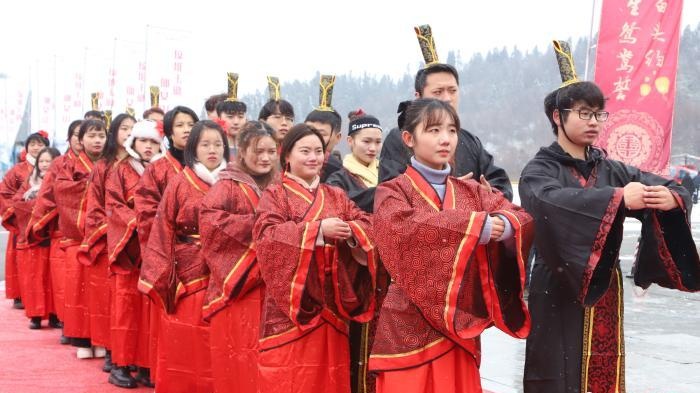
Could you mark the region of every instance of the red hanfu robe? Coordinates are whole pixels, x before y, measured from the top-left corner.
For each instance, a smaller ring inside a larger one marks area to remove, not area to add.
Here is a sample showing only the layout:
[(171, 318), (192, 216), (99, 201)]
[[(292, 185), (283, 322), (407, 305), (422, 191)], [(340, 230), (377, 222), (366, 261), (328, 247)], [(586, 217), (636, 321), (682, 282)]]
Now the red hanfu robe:
[(191, 168), (187, 167), (168, 184), (154, 219), (140, 274), (138, 289), (147, 295), (164, 311), (160, 323), (160, 334), (158, 340), (158, 361), (155, 385), (166, 392), (212, 392), (212, 381), (209, 342), (209, 327), (202, 322), (202, 308), (208, 282), (209, 271), (201, 255), (201, 243), (199, 231), (199, 212), (202, 200), (210, 186), (199, 178)]
[(85, 153), (81, 152), (75, 159), (64, 161), (62, 170), (57, 171), (51, 193), (40, 193), (32, 215), (32, 226), (28, 235), (29, 240), (47, 238), (49, 229), (47, 225), (58, 215), (58, 227), (63, 236), (60, 243), (65, 250), (65, 261), (64, 336), (75, 338), (90, 338), (90, 332), (87, 293), (87, 277), (84, 266), (78, 261), (78, 249), (83, 238), (87, 201), (88, 180), (94, 165)]
[(111, 348), (111, 294), (115, 280), (110, 280), (107, 253), (107, 220), (105, 212), (105, 183), (116, 162), (107, 163), (103, 158), (95, 163), (94, 168), (91, 174), (87, 191), (87, 201), (84, 232), (84, 236), (79, 249), (79, 260), (85, 267), (87, 277), (88, 309), (90, 321), (90, 336), (93, 345)]
[[(254, 228), (257, 256), (265, 286), (265, 293), (262, 312), (259, 363), (259, 392), (306, 392), (322, 389), (326, 392), (350, 393), (350, 358), (348, 340), (348, 320), (367, 322), (373, 317), (376, 263), (375, 248), (369, 236), (371, 217), (357, 207), (341, 189), (323, 184), (310, 191), (296, 181), (284, 176), (281, 184), (272, 185), (265, 190), (258, 207), (258, 218)], [(336, 217), (349, 223), (358, 246), (354, 251), (343, 241), (326, 242), (324, 246), (316, 246), (322, 219)], [(366, 258), (367, 266), (359, 265), (356, 254), (359, 250)]]
[(111, 173), (106, 182), (105, 208), (108, 226), (107, 237), (109, 268), (114, 275), (115, 286), (112, 298), (112, 313), (113, 317), (111, 329), (112, 349), (112, 361), (119, 366), (135, 364), (142, 367), (150, 368), (150, 299), (137, 290), (141, 260), (140, 248), (136, 228), (136, 213), (134, 207), (134, 194), (141, 176), (131, 165), (131, 158), (121, 161)]
[(14, 205), (14, 212), (18, 229), (17, 234), (17, 250), (24, 255), (18, 259), (18, 266), (21, 273), (19, 277), (23, 303), (25, 307), (25, 313), (28, 318), (37, 317), (46, 319), (49, 315), (55, 313), (51, 283), (49, 261), (51, 240), (47, 239), (40, 242), (31, 243), (27, 242), (26, 230), (30, 220), (36, 199), (25, 200), (24, 195), (30, 188), (30, 181), (26, 181), (13, 197)]
[[(55, 203), (55, 193), (54, 188), (57, 175), (64, 170), (67, 161), (75, 160), (76, 156), (70, 148), (67, 153), (54, 159), (45, 175), (35, 201), (29, 223), (27, 224), (26, 233), (27, 238), (31, 243), (43, 241), (45, 236), (50, 237), (51, 241), (49, 261), (53, 302), (56, 314), (60, 320), (64, 320), (65, 298), (65, 249), (62, 244), (63, 235), (58, 226), (57, 211)], [(33, 228), (37, 222), (39, 230), (35, 232)]]
[[(154, 218), (166, 187), (169, 181), (182, 171), (183, 167), (168, 150), (163, 157), (147, 167), (143, 174), (135, 191), (134, 200), (137, 223), (137, 231), (142, 260), (144, 256)], [(161, 318), (161, 307), (152, 304), (150, 322), (150, 345), (151, 375), (156, 375), (159, 327), (159, 322)]]
[(259, 203), (260, 191), (254, 180), (231, 163), (228, 168), (220, 174), (220, 179), (204, 197), (200, 214), (200, 229), (202, 237), (202, 253), (211, 273), (203, 311), (204, 320), (210, 320), (212, 369), (214, 380), (214, 388), (217, 393), (232, 392), (257, 393), (257, 361), (260, 315), (263, 288), (252, 237), (256, 209)]
[(25, 160), (12, 167), (5, 175), (0, 183), (0, 212), (2, 220), (2, 224), (8, 231), (8, 239), (5, 258), (5, 284), (6, 298), (11, 299), (16, 299), (21, 298), (21, 291), (20, 287), (16, 247), (16, 239), (18, 228), (14, 216), (13, 197), (28, 177), (34, 167)]
[[(393, 279), (381, 310), (369, 368), (378, 373), (377, 392), (421, 392), (481, 392), (478, 368), (480, 357), (479, 336), (484, 329), (494, 326), (516, 338), (526, 338), (530, 327), (529, 313), (522, 299), (524, 283), (524, 264), (531, 241), (531, 217), (521, 208), (512, 204), (500, 194), (484, 191), (476, 181), (461, 181), (448, 176), (443, 203), (429, 183), (410, 165), (404, 174), (377, 187), (375, 199), (374, 230), (382, 261)], [(489, 213), (498, 213), (507, 219), (514, 230), (515, 249), (511, 250), (501, 242), (491, 242), (486, 245), (478, 245), (484, 223)]]

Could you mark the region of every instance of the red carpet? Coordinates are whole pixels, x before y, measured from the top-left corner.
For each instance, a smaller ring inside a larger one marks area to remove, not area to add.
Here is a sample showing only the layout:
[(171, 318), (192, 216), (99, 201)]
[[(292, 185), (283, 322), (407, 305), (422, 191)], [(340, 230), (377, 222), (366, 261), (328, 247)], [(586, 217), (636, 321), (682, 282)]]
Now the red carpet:
[[(16, 310), (12, 308), (12, 301), (5, 299), (4, 291), (0, 290), (0, 393), (106, 393), (153, 392), (153, 389), (141, 387), (134, 389), (124, 389), (115, 387), (107, 382), (108, 374), (101, 371), (104, 359), (94, 359), (80, 360), (75, 357), (76, 348), (59, 344), (60, 330), (46, 327), (47, 321), (42, 321), (42, 330), (32, 330), (28, 328), (29, 321), (24, 314), (24, 310)], [(483, 393), (493, 393), (485, 389)]]
[(124, 389), (115, 387), (107, 382), (108, 374), (101, 371), (104, 359), (94, 359), (80, 360), (75, 357), (75, 347), (59, 344), (60, 330), (46, 327), (47, 321), (42, 321), (42, 330), (32, 330), (28, 328), (29, 321), (24, 314), (24, 310), (14, 310), (10, 300), (5, 299), (4, 291), (0, 291), (0, 393), (123, 393), (131, 391), (136, 392), (153, 392), (153, 389), (141, 387), (134, 389)]

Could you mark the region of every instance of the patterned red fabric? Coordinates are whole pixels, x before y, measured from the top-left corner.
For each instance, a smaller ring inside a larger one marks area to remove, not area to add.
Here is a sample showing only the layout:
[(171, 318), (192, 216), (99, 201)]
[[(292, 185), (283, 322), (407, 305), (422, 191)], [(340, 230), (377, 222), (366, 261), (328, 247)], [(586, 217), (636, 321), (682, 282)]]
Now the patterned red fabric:
[(7, 299), (16, 299), (21, 298), (21, 292), (16, 260), (17, 256), (16, 243), (16, 237), (12, 231), (8, 231), (8, 241), (6, 246), (5, 261), (5, 294)]
[(214, 391), (218, 393), (258, 393), (258, 342), (260, 318), (260, 310), (263, 294), (263, 286), (257, 286), (228, 305), (211, 317), (210, 326), (210, 345)]
[(75, 159), (75, 155), (70, 151), (64, 155), (55, 158), (44, 176), (43, 180), (32, 209), (32, 214), (25, 230), (25, 236), (30, 243), (37, 243), (46, 238), (50, 238), (51, 244), (49, 259), (54, 308), (59, 319), (64, 320), (65, 300), (65, 283), (66, 279), (65, 270), (65, 250), (62, 244), (63, 234), (58, 229), (57, 212), (54, 194), (55, 180), (60, 171), (64, 170), (67, 161)]
[(587, 307), (584, 316), (584, 341), (582, 367), (582, 391), (601, 393), (616, 393), (625, 391), (624, 364), (623, 302), (622, 295), (622, 275), (618, 266), (613, 274), (610, 286), (594, 307)]
[(85, 153), (83, 152), (74, 160), (66, 160), (63, 171), (57, 173), (54, 183), (54, 195), (56, 208), (58, 212), (58, 228), (63, 233), (64, 237), (79, 245), (82, 241), (85, 226), (89, 180), (94, 165)]
[(2, 220), (2, 225), (9, 231), (5, 259), (5, 283), (6, 298), (13, 299), (21, 297), (21, 292), (17, 262), (17, 256), (15, 251), (17, 230), (18, 230), (14, 214), (14, 205), (13, 198), (22, 185), (26, 180), (33, 168), (28, 162), (24, 161), (12, 167), (5, 175), (0, 183), (0, 213)]
[[(254, 228), (258, 261), (265, 284), (265, 296), (261, 319), (261, 350), (267, 352), (265, 357), (274, 358), (278, 356), (275, 370), (267, 369), (260, 382), (261, 386), (272, 387), (274, 377), (280, 384), (280, 388), (266, 391), (305, 391), (301, 386), (322, 386), (328, 391), (349, 391), (349, 353), (347, 335), (347, 322), (351, 319), (365, 322), (372, 318), (374, 308), (375, 272), (375, 251), (370, 236), (371, 220), (369, 215), (355, 206), (341, 189), (323, 184), (310, 192), (295, 181), (284, 176), (282, 184), (272, 185), (264, 191), (258, 207), (258, 219)], [(316, 241), (322, 219), (336, 217), (350, 224), (354, 237), (367, 257), (367, 267), (359, 264), (345, 241), (328, 242), (322, 247), (316, 247)], [(315, 342), (322, 339), (313, 336), (326, 333), (334, 345), (315, 349), (322, 351), (325, 357), (319, 357), (313, 362), (322, 366), (327, 362), (342, 359), (342, 363), (332, 363), (330, 371), (319, 368), (310, 363), (303, 364), (301, 358), (308, 353), (296, 344), (309, 340)], [(284, 380), (295, 380), (294, 390), (283, 390)], [(292, 359), (300, 356), (299, 360), (285, 364), (279, 359)]]
[(90, 265), (95, 263), (99, 254), (106, 252), (106, 244), (107, 222), (105, 210), (105, 190), (106, 180), (116, 163), (108, 163), (103, 158), (95, 163), (94, 167), (89, 179), (89, 185), (87, 189), (87, 197), (84, 230), (84, 236), (80, 248), (81, 254), (84, 255), (82, 262)]
[(65, 275), (64, 298), (64, 327), (63, 332), (66, 337), (79, 338), (90, 338), (90, 316), (88, 308), (87, 288), (88, 278), (85, 266), (80, 263), (77, 256), (79, 244), (76, 242), (65, 247)]
[[(78, 250), (83, 237), (87, 200), (88, 180), (94, 165), (83, 151), (79, 156), (71, 160), (65, 160), (63, 169), (56, 174), (53, 187), (53, 205), (58, 216), (58, 227), (64, 237), (61, 242), (66, 250), (65, 269), (65, 310), (64, 333), (67, 337), (90, 338), (90, 328), (88, 306), (88, 275), (84, 266), (78, 261)], [(45, 229), (46, 220), (42, 219), (36, 222), (31, 230), (33, 234)], [(36, 205), (32, 217), (50, 217), (37, 210), (41, 201), (38, 196)], [(45, 204), (42, 209), (50, 206)]]
[(108, 215), (107, 238), (109, 262), (111, 271), (118, 274), (129, 274), (133, 272), (138, 272), (141, 262), (141, 250), (138, 237), (136, 232), (137, 226), (135, 203), (135, 192), (139, 184), (140, 176), (127, 160), (122, 160), (106, 181), (105, 209)]
[(107, 245), (110, 269), (115, 275), (115, 289), (112, 301), (112, 352), (113, 362), (119, 365), (137, 364), (142, 367), (150, 367), (151, 327), (151, 300), (137, 289), (141, 256), (136, 227), (136, 213), (134, 207), (134, 194), (140, 180), (140, 176), (127, 160), (122, 160), (111, 173), (106, 182), (105, 210), (108, 218)]
[(178, 300), (206, 288), (209, 271), (200, 252), (201, 246), (199, 226), (199, 212), (203, 198), (210, 186), (201, 180), (190, 168), (185, 168), (182, 173), (175, 177), (167, 187), (158, 209), (146, 249), (140, 275), (139, 289), (150, 297), (159, 306), (169, 313), (173, 313)]
[(143, 257), (150, 234), (154, 218), (166, 187), (170, 180), (182, 171), (182, 166), (168, 151), (165, 156), (146, 168), (141, 178), (139, 185), (135, 191), (134, 197), (138, 231), (139, 242), (141, 246), (142, 257)]
[[(393, 280), (382, 306), (370, 362), (370, 369), (386, 371), (414, 367), (432, 361), (458, 345), (470, 353), (480, 362), (479, 334), (492, 325), (517, 338), (526, 338), (530, 325), (529, 315), (522, 299), (524, 283), (524, 265), (531, 242), (531, 218), (523, 209), (510, 203), (500, 194), (487, 192), (476, 182), (447, 178), (444, 203), (422, 176), (409, 166), (405, 174), (379, 186), (375, 198), (374, 230), (383, 263)], [(499, 213), (509, 221), (515, 232), (514, 250), (508, 251), (503, 243), (477, 244), (488, 213)]]
[(200, 228), (203, 242), (202, 254), (211, 272), (203, 312), (204, 320), (210, 320), (212, 369), (216, 392), (257, 392), (257, 360), (260, 314), (263, 289), (252, 238), (253, 226), (255, 222), (255, 210), (258, 206), (260, 190), (253, 179), (231, 163), (225, 172), (220, 173), (220, 180), (214, 185), (203, 199), (200, 213)]
[(117, 274), (113, 277), (115, 282), (112, 300), (111, 346), (113, 363), (121, 366), (134, 364), (146, 368), (151, 367), (150, 352), (151, 333), (150, 328), (151, 312), (150, 299), (138, 291), (137, 287), (139, 276), (138, 271), (134, 271), (127, 274)]
[(158, 341), (158, 361), (155, 382), (159, 392), (178, 393), (209, 393), (214, 392), (211, 363), (210, 340), (210, 328), (202, 322), (202, 316), (201, 312), (204, 299), (205, 291), (201, 290), (193, 294), (183, 297), (176, 305), (174, 313), (170, 314), (162, 313)]
[[(169, 181), (182, 171), (182, 165), (167, 151), (165, 156), (147, 167), (134, 193), (134, 205), (137, 221), (137, 232), (141, 255), (143, 259), (154, 218), (163, 194)], [(158, 351), (158, 341), (160, 329), (161, 311), (158, 304), (151, 302), (151, 314), (150, 323), (151, 337), (150, 354), (152, 375), (156, 374)]]
[(26, 181), (33, 169), (32, 165), (25, 161), (14, 165), (5, 175), (0, 183), (0, 214), (2, 218), (2, 224), (6, 229), (16, 231), (17, 227), (12, 218), (14, 207), (14, 203), (13, 199), (18, 190), (19, 190)]
[(49, 232), (56, 230), (58, 225), (56, 217), (58, 213), (55, 200), (55, 179), (60, 173), (66, 169), (68, 161), (74, 160), (76, 156), (69, 150), (66, 154), (58, 157), (53, 160), (43, 179), (42, 184), (37, 194), (36, 201), (32, 211), (32, 215), (26, 230), (26, 236), (29, 242), (37, 242), (49, 237)]
[(109, 276), (107, 256), (105, 252), (101, 252), (97, 256), (95, 261), (89, 266), (84, 266), (86, 278), (87, 294), (90, 331), (90, 335), (93, 345), (111, 348), (111, 298), (115, 283)]
[(65, 262), (66, 254), (60, 243), (62, 236), (61, 232), (55, 231), (52, 235), (49, 259), (51, 283), (52, 294), (53, 302), (56, 314), (60, 320), (64, 320), (65, 300)]
[(45, 319), (51, 314), (55, 313), (52, 294), (51, 281), (49, 269), (49, 256), (50, 248), (47, 243), (46, 246), (38, 245), (30, 246), (24, 249), (18, 250), (19, 254), (17, 260), (19, 265), (22, 300), (25, 307), (25, 314), (28, 318), (37, 317)]
[(49, 313), (55, 313), (52, 291), (49, 265), (50, 245), (50, 240), (31, 245), (26, 242), (26, 229), (32, 214), (32, 209), (36, 200), (24, 200), (23, 195), (29, 188), (29, 182), (25, 181), (13, 198), (15, 220), (17, 227), (17, 263), (22, 300), (25, 307), (25, 314), (29, 317), (38, 317), (47, 318)]
[(147, 294), (163, 312), (159, 325), (156, 384), (159, 388), (169, 392), (211, 392), (211, 359), (209, 347), (209, 327), (202, 322), (202, 310), (209, 271), (200, 253), (201, 246), (199, 232), (199, 211), (203, 197), (209, 189), (209, 185), (201, 180), (188, 166), (169, 183), (164, 193), (154, 220), (142, 263), (138, 287), (141, 292)]
[(210, 276), (203, 314), (206, 320), (210, 318), (237, 298), (243, 296), (249, 291), (262, 284), (259, 268), (256, 262), (252, 235), (256, 209), (259, 201), (260, 190), (252, 178), (238, 170), (232, 178), (219, 180), (211, 189), (203, 199), (199, 217), (202, 240), (202, 255), (210, 270)]
[(111, 348), (111, 330), (110, 326), (111, 304), (111, 294), (114, 284), (109, 276), (106, 242), (107, 222), (105, 210), (105, 189), (106, 181), (115, 164), (102, 159), (96, 162), (90, 175), (86, 192), (86, 201), (84, 227), (82, 242), (79, 249), (79, 261), (86, 266), (86, 272), (88, 280), (88, 307), (90, 319), (90, 335), (93, 345)]

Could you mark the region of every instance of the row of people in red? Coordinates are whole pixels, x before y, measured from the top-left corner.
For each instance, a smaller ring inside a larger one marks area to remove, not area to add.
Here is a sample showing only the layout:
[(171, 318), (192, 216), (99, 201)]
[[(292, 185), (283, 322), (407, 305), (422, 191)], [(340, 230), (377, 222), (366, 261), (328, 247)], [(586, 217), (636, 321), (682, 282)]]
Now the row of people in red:
[[(383, 213), (373, 216), (357, 207), (342, 189), (319, 182), (326, 158), (327, 139), (307, 123), (293, 127), (278, 146), (273, 129), (263, 122), (247, 122), (236, 138), (238, 154), (231, 158), (226, 134), (218, 123), (200, 120), (188, 109), (180, 106), (165, 114), (164, 139), (151, 121), (136, 122), (127, 115), (116, 116), (108, 134), (101, 120), (87, 120), (70, 128), (77, 141), (62, 160), (55, 162), (40, 189), (26, 232), (31, 239), (50, 239), (53, 232), (62, 231), (56, 242), (64, 252), (64, 333), (74, 339), (90, 339), (80, 344), (109, 347), (114, 365), (109, 381), (121, 386), (132, 387), (129, 364), (153, 370), (158, 391), (230, 391), (234, 385), (242, 391), (303, 391), (321, 386), (340, 392), (351, 391), (349, 322), (368, 323), (378, 314), (377, 276), (382, 274), (374, 231), (383, 231), (378, 238), (395, 241), (400, 228), (405, 246), (387, 243), (382, 257), (390, 270), (403, 271), (416, 261), (404, 256), (410, 245), (424, 240), (443, 249), (424, 248), (446, 263), (433, 280), (448, 279), (436, 288), (444, 293), (446, 284), (471, 274), (478, 281), (480, 271), (458, 267), (460, 277), (444, 277), (448, 264), (466, 265), (477, 245), (500, 240), (510, 216), (508, 238), (519, 239), (529, 217), (498, 193), (491, 193), (477, 183), (448, 182), (440, 194), (425, 180), (437, 175), (429, 168), (448, 165), (455, 150), (459, 119), (451, 105), (437, 100), (418, 100), (406, 112), (416, 161), (404, 177), (388, 183), (376, 202)], [(463, 332), (457, 294), (462, 290), (456, 288), (443, 300), (448, 317), (459, 326), (453, 334), (470, 336), (503, 317), (490, 314), (490, 305), (469, 333)], [(465, 364), (470, 367), (462, 382), (479, 386), (478, 370), (470, 352), (447, 348), (448, 339), (434, 349), (455, 353), (445, 358), (456, 376)], [(378, 359), (423, 343), (428, 337), (406, 342), (403, 337), (378, 335)], [(360, 146), (363, 139), (377, 137), (378, 120), (361, 115), (349, 137)], [(413, 201), (413, 195), (422, 196), (424, 205), (412, 220), (398, 200)], [(484, 207), (503, 214), (465, 214), (459, 211)], [(391, 290), (388, 304), (413, 301)], [(524, 328), (526, 311), (523, 306), (521, 323), (512, 334)], [(420, 300), (431, 303), (441, 296), (436, 293)], [(370, 153), (357, 163), (373, 164)], [(451, 204), (449, 212), (440, 208), (444, 203)], [(400, 317), (413, 324), (415, 316)], [(445, 221), (433, 229), (434, 220)], [(433, 235), (446, 244), (434, 243)]]

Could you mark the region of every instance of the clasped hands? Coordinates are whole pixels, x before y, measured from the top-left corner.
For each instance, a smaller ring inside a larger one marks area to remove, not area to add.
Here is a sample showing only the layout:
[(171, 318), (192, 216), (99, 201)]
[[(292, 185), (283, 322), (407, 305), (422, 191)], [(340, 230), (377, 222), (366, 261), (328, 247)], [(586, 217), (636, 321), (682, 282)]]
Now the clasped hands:
[(668, 211), (680, 207), (674, 196), (668, 188), (664, 186), (647, 186), (638, 182), (630, 182), (624, 188), (624, 200), (626, 208), (633, 210), (640, 210), (645, 208), (649, 208), (664, 211)]

